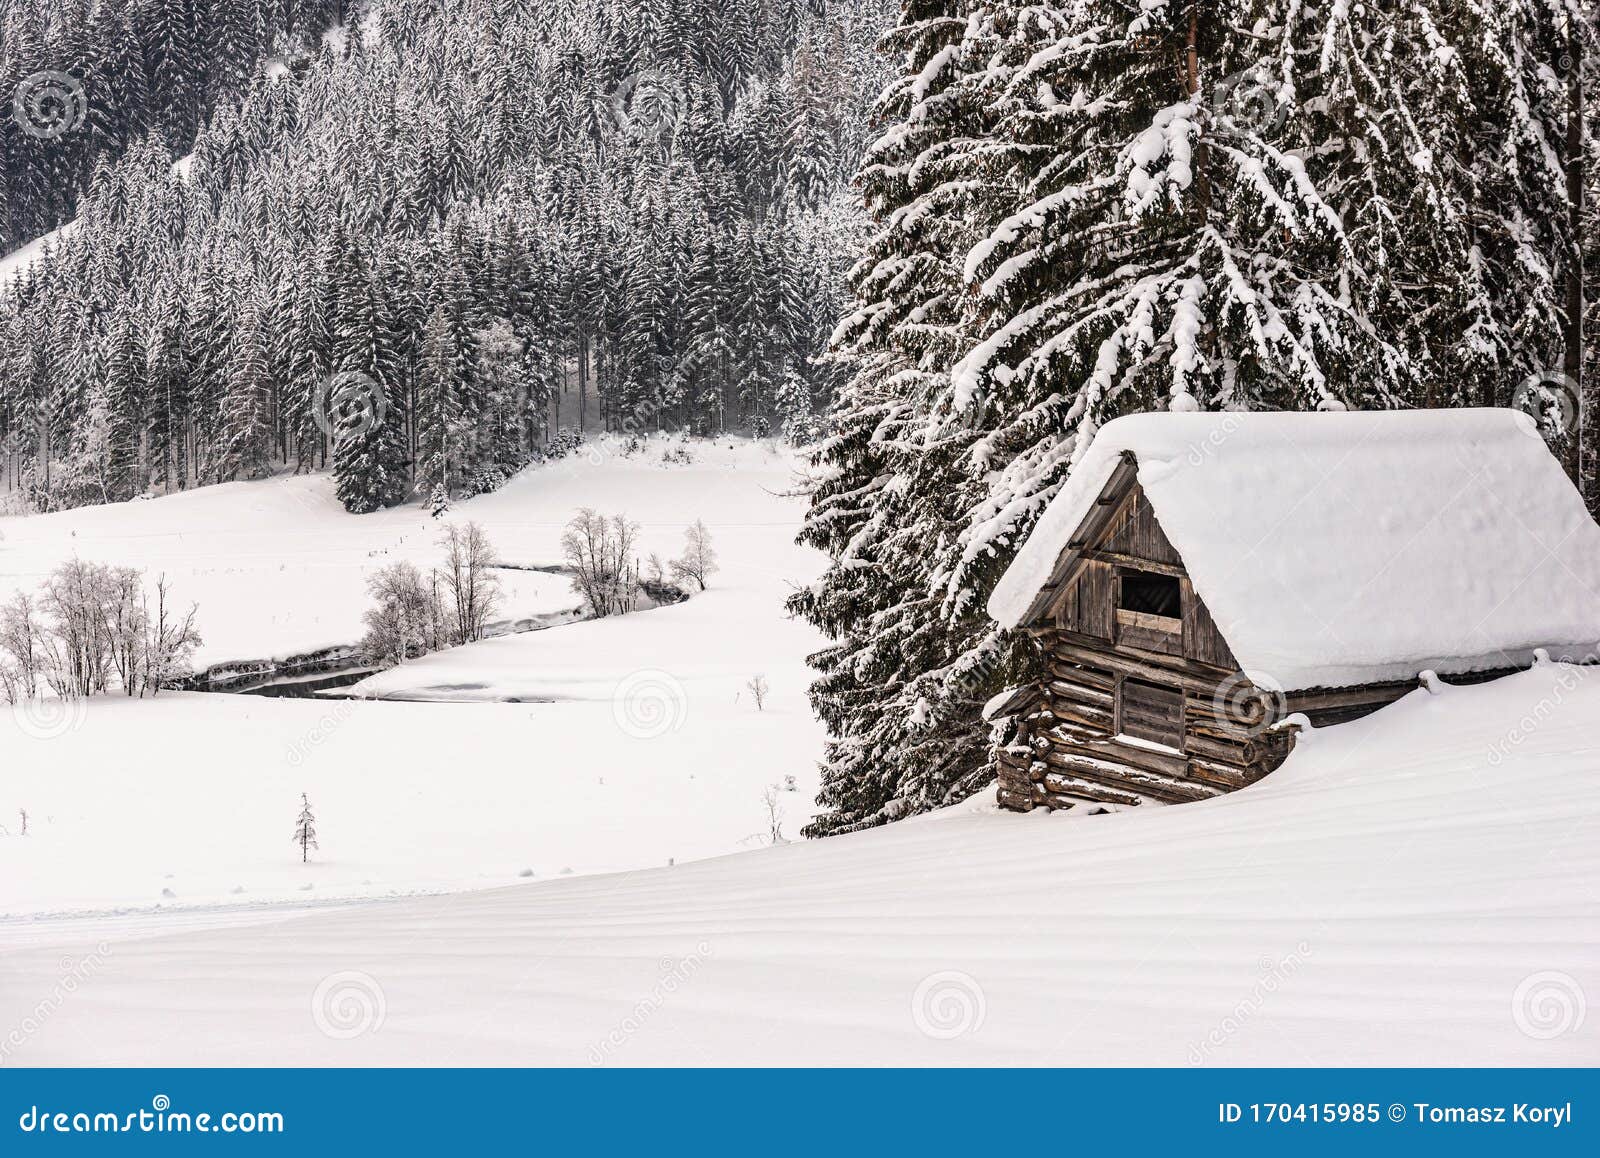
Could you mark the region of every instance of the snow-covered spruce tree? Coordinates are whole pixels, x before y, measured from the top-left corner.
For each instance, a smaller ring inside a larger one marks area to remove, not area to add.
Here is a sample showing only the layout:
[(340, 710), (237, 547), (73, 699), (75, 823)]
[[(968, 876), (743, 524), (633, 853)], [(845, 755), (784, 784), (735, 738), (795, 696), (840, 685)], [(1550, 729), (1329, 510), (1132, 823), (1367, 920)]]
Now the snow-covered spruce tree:
[(227, 390), (222, 431), (224, 442), (222, 477), (248, 479), (264, 477), (270, 470), (273, 431), (270, 398), (269, 370), (259, 307), (253, 295), (247, 295), (235, 331), (234, 345), (227, 370)]
[[(1507, 405), (1515, 401), (1520, 382), (1564, 368), (1568, 275), (1575, 249), (1567, 180), (1570, 77), (1578, 67), (1582, 38), (1593, 39), (1594, 13), (1578, 0), (1438, 0), (1422, 9), (1432, 20), (1423, 29), (1434, 75), (1414, 84), (1404, 93), (1408, 111), (1438, 105), (1443, 112), (1421, 120), (1435, 128), (1423, 161), (1436, 171), (1438, 187), (1447, 195), (1440, 212), (1456, 245), (1454, 296), (1442, 303), (1453, 311), (1451, 341), (1434, 343), (1424, 369), (1428, 405)], [(1574, 440), (1558, 437), (1552, 448), (1576, 471)]]
[[(840, 642), (819, 656), (813, 702), (833, 733), (815, 835), (869, 825), (955, 799), (986, 779), (981, 703), (1011, 672), (1011, 646), (982, 611), (989, 591), (1099, 425), (1120, 414), (1147, 409), (1379, 407), (1510, 399), (1505, 370), (1544, 358), (1550, 333), (1509, 319), (1552, 318), (1549, 272), (1559, 236), (1527, 227), (1525, 206), (1552, 205), (1548, 156), (1513, 186), (1516, 156), (1476, 162), (1475, 118), (1521, 114), (1530, 139), (1551, 122), (1526, 95), (1537, 81), (1538, 22), (1438, 0), (1381, 8), (1252, 0), (1065, 1), (1057, 4), (988, 3), (943, 24), (951, 40), (929, 57), (909, 59), (902, 89), (939, 100), (982, 131), (953, 132), (909, 170), (942, 178), (898, 201), (874, 187), (881, 141), (862, 174), (880, 229), (856, 275), (857, 309), (840, 328), (841, 348), (859, 367), (817, 461), (821, 472), (804, 538), (834, 554), (836, 565), (793, 604)], [(899, 228), (933, 217), (954, 240), (938, 252), (885, 246)], [(929, 113), (914, 102), (883, 140), (930, 131)], [(1472, 181), (1500, 189), (1498, 213), (1475, 212)], [(937, 89), (927, 61), (964, 72)], [(1516, 42), (1501, 52), (1481, 43), (1490, 28)], [(876, 345), (858, 336), (875, 325), (885, 334)], [(874, 275), (894, 290), (875, 294)]]
[(1600, 10), (1595, 10), (1583, 31), (1585, 38), (1579, 63), (1583, 71), (1581, 91), (1583, 127), (1579, 134), (1586, 150), (1584, 167), (1583, 224), (1581, 231), (1584, 312), (1582, 333), (1584, 356), (1583, 375), (1585, 412), (1584, 489), (1591, 514), (1600, 517), (1600, 409)]
[(404, 413), (399, 393), (393, 386), (399, 380), (393, 343), (394, 322), (355, 242), (341, 246), (333, 280), (336, 297), (332, 342), (334, 373), (327, 386), (327, 410), (333, 429), (333, 469), (338, 497), (346, 510), (356, 514), (370, 512), (403, 501), (407, 487), (407, 448), (402, 434)]
[(301, 810), (297, 818), (292, 842), (299, 846), (302, 853), (302, 863), (308, 862), (310, 849), (319, 848), (315, 826), (316, 820), (309, 802), (307, 795), (303, 793)]
[(868, 149), (858, 181), (876, 226), (849, 278), (856, 303), (834, 333), (834, 348), (853, 371), (833, 416), (832, 429), (812, 452), (811, 507), (799, 539), (830, 553), (835, 562), (819, 581), (793, 596), (789, 607), (819, 627), (835, 642), (810, 660), (821, 673), (810, 689), (811, 704), (830, 731), (820, 800), (829, 810), (805, 830), (814, 837), (874, 825), (961, 795), (975, 786), (971, 756), (980, 740), (968, 720), (930, 714), (924, 694), (958, 656), (940, 619), (940, 599), (930, 565), (962, 523), (951, 486), (928, 482), (951, 459), (923, 441), (931, 402), (947, 389), (949, 365), (961, 354), (959, 262), (974, 239), (966, 225), (978, 175), (957, 162), (964, 142), (979, 137), (984, 126), (966, 85), (966, 5), (959, 0), (910, 0), (883, 47), (904, 55), (902, 75), (886, 90), (876, 110), (885, 132)]
[(459, 380), (454, 340), (442, 309), (436, 307), (431, 313), (422, 340), (417, 386), (418, 442), (415, 475), (417, 493), (443, 496), (446, 506), (454, 484), (459, 480), (460, 399), (465, 385)]

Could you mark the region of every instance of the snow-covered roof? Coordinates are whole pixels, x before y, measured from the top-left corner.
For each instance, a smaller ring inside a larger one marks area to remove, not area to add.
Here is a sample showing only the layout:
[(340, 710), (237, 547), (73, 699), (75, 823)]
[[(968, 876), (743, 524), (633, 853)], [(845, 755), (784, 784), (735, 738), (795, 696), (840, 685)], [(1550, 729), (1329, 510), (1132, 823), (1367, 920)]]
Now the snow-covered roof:
[(1004, 626), (1018, 627), (1049, 580), (1063, 552), (1126, 453), (1137, 461), (1137, 481), (1243, 670), (1284, 690), (1407, 679), (1424, 668), (1455, 674), (1527, 664), (1538, 646), (1572, 658), (1589, 654), (1600, 644), (1600, 531), (1529, 417), (1512, 409), (1318, 413), (1159, 413), (1124, 417), (1104, 425), (993, 592), (988, 612)]

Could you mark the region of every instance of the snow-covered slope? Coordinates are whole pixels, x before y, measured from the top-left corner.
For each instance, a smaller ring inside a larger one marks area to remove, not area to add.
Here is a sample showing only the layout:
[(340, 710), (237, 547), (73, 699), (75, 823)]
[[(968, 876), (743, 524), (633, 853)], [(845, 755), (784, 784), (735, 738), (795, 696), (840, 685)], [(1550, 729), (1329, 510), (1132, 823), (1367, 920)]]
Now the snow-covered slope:
[[(688, 523), (704, 518), (721, 562), (709, 590), (675, 606), (492, 641), (406, 665), (385, 678), (422, 685), (427, 699), (525, 702), (410, 704), (170, 693), (142, 703), (109, 695), (65, 711), (57, 700), (0, 711), (0, 914), (261, 903), (489, 887), (521, 880), (659, 865), (748, 848), (769, 826), (763, 791), (778, 783), (785, 831), (794, 832), (812, 815), (823, 735), (805, 700), (805, 656), (823, 642), (806, 624), (784, 618), (783, 597), (816, 574), (822, 557), (792, 542), (801, 503), (780, 493), (792, 487), (792, 457), (760, 443), (694, 444), (692, 465), (662, 465), (660, 446), (628, 458), (609, 443), (523, 475), (498, 493), (458, 505), (451, 517), (480, 519), (505, 560), (557, 562), (560, 530), (580, 504), (641, 520), (644, 550), (677, 555)], [(0, 564), (12, 584), (68, 554), (168, 571), (199, 606), (211, 658), (263, 656), (359, 636), (366, 572), (397, 556), (432, 562), (439, 526), (414, 507), (356, 518), (337, 509), (326, 477), (219, 486), (171, 498), (6, 522)], [(508, 611), (576, 604), (565, 577), (506, 571)], [(303, 868), (289, 842), (302, 791), (316, 807), (323, 849)], [(772, 691), (759, 712), (744, 685), (761, 673)]]
[(77, 223), (72, 222), (0, 256), (0, 294), (9, 290), (14, 279), (23, 275), (37, 261), (46, 255)]
[(1098, 816), (1000, 814), (981, 802), (869, 832), (669, 868), (344, 909), (260, 926), (192, 929), (164, 937), (155, 919), (10, 928), (0, 956), (0, 1026), (17, 1024), (68, 975), (75, 983), (12, 1051), (16, 1063), (711, 1063), (1600, 1064), (1600, 1020), (1584, 1007), (1600, 990), (1600, 671), (1551, 665), (1481, 686), (1418, 692), (1369, 719), (1311, 734), (1282, 769), (1251, 789), (1203, 803)]
[[(593, 506), (605, 514), (624, 513), (643, 524), (642, 547), (670, 558), (681, 552), (684, 528), (699, 516), (711, 523), (718, 547), (739, 548), (734, 541), (747, 529), (760, 538), (760, 551), (777, 539), (780, 559), (799, 513), (798, 503), (774, 497), (793, 486), (793, 459), (768, 445), (740, 440), (694, 444), (690, 465), (663, 465), (664, 440), (630, 457), (609, 437), (583, 448), (572, 457), (527, 470), (496, 493), (457, 503), (444, 520), (431, 519), (418, 504), (352, 517), (338, 503), (328, 474), (212, 486), (150, 500), (82, 508), (45, 516), (0, 518), (0, 600), (16, 588), (32, 590), (60, 561), (72, 557), (143, 568), (151, 578), (168, 573), (179, 600), (198, 603), (202, 664), (280, 656), (359, 640), (362, 614), (369, 604), (364, 581), (375, 569), (404, 558), (428, 567), (440, 561), (441, 522), (475, 520), (484, 526), (502, 561), (522, 565), (559, 564), (561, 530), (580, 506)], [(506, 570), (502, 613), (509, 618), (569, 608), (578, 603), (565, 577)]]

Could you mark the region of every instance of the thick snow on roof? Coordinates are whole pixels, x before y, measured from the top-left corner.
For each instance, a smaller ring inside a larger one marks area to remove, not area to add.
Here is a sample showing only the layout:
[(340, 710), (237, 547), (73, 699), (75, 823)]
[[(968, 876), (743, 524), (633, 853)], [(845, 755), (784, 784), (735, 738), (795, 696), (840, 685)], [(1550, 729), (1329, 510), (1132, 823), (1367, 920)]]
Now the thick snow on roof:
[(1600, 531), (1528, 417), (1514, 410), (1460, 410), (1322, 413), (1162, 413), (1123, 417), (1104, 426), (991, 596), (988, 611), (1003, 626), (1017, 627), (1125, 451), (1137, 457), (1139, 484), (1240, 664), (1261, 685), (1292, 689), (1406, 679), (1425, 667), (1453, 674), (1527, 663), (1537, 646), (1580, 657), (1600, 645)]

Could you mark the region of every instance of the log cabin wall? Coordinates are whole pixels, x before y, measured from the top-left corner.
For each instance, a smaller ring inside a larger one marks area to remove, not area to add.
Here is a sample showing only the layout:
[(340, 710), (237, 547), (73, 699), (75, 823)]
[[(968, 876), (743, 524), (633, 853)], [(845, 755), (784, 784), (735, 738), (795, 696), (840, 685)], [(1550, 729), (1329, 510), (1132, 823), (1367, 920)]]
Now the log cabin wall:
[[(1285, 759), (1293, 737), (1264, 729), (1275, 720), (1264, 703), (1256, 717), (1240, 709), (1238, 666), (1205, 606), (1192, 589), (1181, 560), (1130, 472), (1109, 486), (1067, 570), (1053, 580), (1058, 593), (1031, 632), (1041, 649), (1045, 676), (1040, 694), (1020, 716), (1013, 739), (999, 752), (1000, 803), (1016, 810), (1098, 803), (1129, 806), (1149, 802), (1172, 803), (1203, 799), (1253, 783)], [(1145, 610), (1131, 609), (1123, 589), (1131, 582), (1148, 602)]]
[[(1302, 713), (1314, 727), (1345, 722), (1374, 712), (1417, 688), (1416, 680), (1258, 695), (1190, 581), (1181, 557), (1165, 534), (1136, 480), (1135, 464), (1127, 459), (1113, 475), (1042, 589), (1024, 625), (1041, 651), (1042, 680), (1014, 701), (1012, 737), (998, 752), (999, 803), (1016, 811), (1100, 804), (1176, 803), (1208, 798), (1252, 784), (1280, 766), (1294, 744), (1293, 732), (1270, 727), (1290, 713)], [(1448, 677), (1451, 683), (1483, 683), (1515, 668)]]

